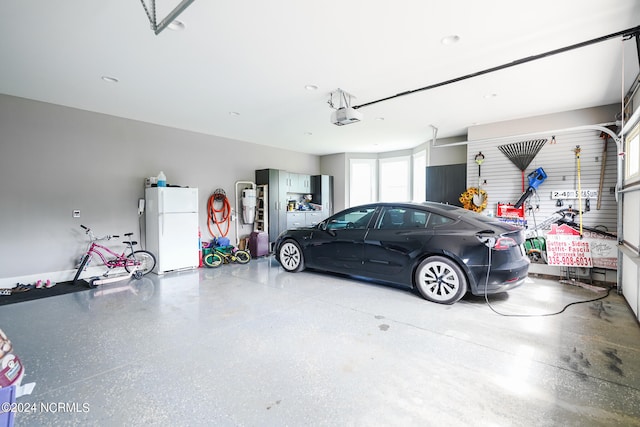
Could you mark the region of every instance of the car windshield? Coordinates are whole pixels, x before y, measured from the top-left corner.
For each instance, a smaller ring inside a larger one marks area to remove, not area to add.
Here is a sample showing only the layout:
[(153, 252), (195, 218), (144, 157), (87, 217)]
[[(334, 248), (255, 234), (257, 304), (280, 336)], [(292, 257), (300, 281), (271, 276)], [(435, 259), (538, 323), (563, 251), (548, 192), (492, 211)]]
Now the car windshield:
[(330, 230), (345, 229), (345, 228), (352, 229), (362, 229), (366, 228), (375, 211), (375, 207), (366, 207), (362, 208), (352, 209), (339, 214), (329, 219), (327, 222), (326, 228)]

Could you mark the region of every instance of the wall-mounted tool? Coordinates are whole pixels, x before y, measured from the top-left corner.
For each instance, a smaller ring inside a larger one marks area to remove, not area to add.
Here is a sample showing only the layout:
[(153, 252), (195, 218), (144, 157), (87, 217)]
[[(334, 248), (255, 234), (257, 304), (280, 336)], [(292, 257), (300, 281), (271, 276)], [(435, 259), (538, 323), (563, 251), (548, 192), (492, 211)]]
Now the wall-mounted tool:
[(514, 206), (515, 208), (519, 208), (538, 188), (546, 179), (547, 175), (541, 167), (533, 171), (527, 176), (529, 185), (528, 189), (523, 193), (518, 201)]

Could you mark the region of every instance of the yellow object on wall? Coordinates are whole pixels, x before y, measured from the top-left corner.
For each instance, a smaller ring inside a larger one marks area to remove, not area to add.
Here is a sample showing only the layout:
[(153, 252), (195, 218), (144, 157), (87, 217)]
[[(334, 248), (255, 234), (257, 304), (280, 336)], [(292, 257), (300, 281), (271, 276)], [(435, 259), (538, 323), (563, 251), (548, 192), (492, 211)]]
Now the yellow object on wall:
[[(459, 199), (465, 209), (470, 210), (477, 212), (482, 212), (486, 208), (488, 199), (487, 192), (479, 188), (474, 187), (470, 187), (463, 193), (461, 195)], [(474, 197), (479, 196), (482, 200), (481, 205), (476, 205), (474, 201)]]

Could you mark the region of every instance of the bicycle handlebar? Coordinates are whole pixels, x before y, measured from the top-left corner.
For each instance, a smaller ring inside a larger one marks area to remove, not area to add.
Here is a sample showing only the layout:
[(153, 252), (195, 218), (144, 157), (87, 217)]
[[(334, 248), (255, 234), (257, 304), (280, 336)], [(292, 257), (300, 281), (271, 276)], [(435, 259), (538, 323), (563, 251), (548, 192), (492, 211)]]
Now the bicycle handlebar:
[(109, 240), (113, 238), (118, 238), (121, 236), (117, 235), (106, 235), (102, 237), (95, 237), (90, 228), (85, 226), (81, 224), (80, 226), (85, 230), (86, 234), (90, 235), (91, 240)]

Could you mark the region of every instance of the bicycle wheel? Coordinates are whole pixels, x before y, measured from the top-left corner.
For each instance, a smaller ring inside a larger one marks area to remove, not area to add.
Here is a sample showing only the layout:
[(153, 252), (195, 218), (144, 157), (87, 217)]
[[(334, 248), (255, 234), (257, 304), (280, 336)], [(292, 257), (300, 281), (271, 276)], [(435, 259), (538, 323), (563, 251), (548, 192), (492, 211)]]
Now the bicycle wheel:
[(81, 274), (84, 271), (85, 267), (89, 264), (91, 257), (89, 254), (85, 254), (82, 258), (81, 262), (74, 277), (73, 281), (73, 285), (77, 285)]
[(236, 263), (237, 262), (241, 264), (245, 264), (249, 262), (251, 258), (250, 254), (246, 251), (242, 250), (239, 250), (235, 252)]
[(154, 268), (156, 264), (156, 260), (154, 255), (150, 252), (145, 250), (139, 250), (134, 252), (127, 257), (128, 259), (125, 265), (126, 272), (141, 271), (143, 275), (145, 275), (151, 272)]
[(216, 253), (210, 253), (205, 256), (205, 257), (203, 261), (206, 266), (214, 268), (219, 266), (222, 264), (223, 260), (221, 256)]

